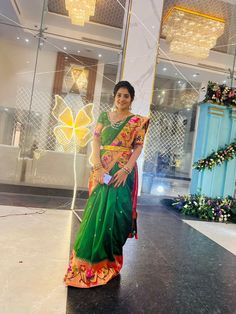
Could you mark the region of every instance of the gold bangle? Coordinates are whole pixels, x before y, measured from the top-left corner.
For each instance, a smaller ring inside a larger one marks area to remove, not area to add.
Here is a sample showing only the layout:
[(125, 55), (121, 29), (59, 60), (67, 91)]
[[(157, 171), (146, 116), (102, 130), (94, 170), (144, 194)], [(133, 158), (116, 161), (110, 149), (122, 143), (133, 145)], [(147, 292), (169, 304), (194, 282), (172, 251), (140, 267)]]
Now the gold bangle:
[(124, 166), (123, 169), (125, 169), (127, 173), (131, 174), (129, 173), (131, 173), (131, 169), (126, 166)]
[(126, 174), (130, 174), (130, 173), (127, 169), (123, 167), (122, 169)]
[(94, 167), (99, 166), (103, 165), (102, 164), (101, 162), (94, 164)]
[(103, 168), (102, 164), (97, 164), (93, 166), (93, 170), (95, 171), (100, 169)]
[(98, 169), (102, 168), (102, 165), (98, 165), (93, 167), (94, 169)]

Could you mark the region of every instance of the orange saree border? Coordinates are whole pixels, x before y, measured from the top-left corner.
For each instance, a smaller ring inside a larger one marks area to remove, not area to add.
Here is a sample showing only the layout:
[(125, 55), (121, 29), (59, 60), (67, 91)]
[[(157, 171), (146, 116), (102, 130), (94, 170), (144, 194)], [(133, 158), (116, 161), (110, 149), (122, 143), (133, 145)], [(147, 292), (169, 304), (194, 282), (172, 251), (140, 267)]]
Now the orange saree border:
[(102, 261), (98, 263), (92, 264), (88, 262), (77, 257), (73, 249), (70, 259), (69, 267), (65, 276), (64, 281), (67, 286), (71, 286), (81, 288), (89, 288), (105, 284), (109, 281), (114, 277), (118, 275), (122, 267), (123, 261), (123, 256), (114, 256), (115, 260), (114, 262), (107, 260)]

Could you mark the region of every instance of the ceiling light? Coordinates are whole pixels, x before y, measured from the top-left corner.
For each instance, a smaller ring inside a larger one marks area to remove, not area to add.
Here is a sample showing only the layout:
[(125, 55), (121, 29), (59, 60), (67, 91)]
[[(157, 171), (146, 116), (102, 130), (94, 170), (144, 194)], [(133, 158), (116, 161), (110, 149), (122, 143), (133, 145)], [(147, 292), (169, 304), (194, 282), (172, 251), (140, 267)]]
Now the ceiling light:
[(193, 77), (197, 77), (199, 74), (200, 73), (195, 73), (194, 72)]
[(163, 89), (162, 94), (165, 94), (165, 91)]
[(80, 53), (80, 50), (78, 50), (77, 53)]
[(4, 108), (5, 111), (9, 111), (9, 109), (8, 108)]
[(77, 25), (84, 26), (85, 22), (88, 22), (90, 17), (94, 15), (95, 14), (95, 10), (96, 0), (65, 0), (65, 6), (69, 16), (71, 19), (71, 23)]
[(21, 38), (18, 36), (17, 39), (18, 40)]
[(181, 81), (178, 81), (178, 84), (181, 84)]
[(103, 56), (100, 54), (97, 56), (100, 58)]
[(43, 46), (43, 42), (40, 42), (40, 46)]
[(180, 92), (178, 99), (178, 103), (180, 108), (186, 108), (187, 110), (191, 110), (192, 106), (196, 103), (198, 102), (198, 93), (196, 93), (196, 91), (192, 89), (188, 90), (188, 89)]
[(25, 42), (27, 42), (28, 44), (29, 40), (28, 37), (27, 39), (26, 37)]
[(164, 66), (163, 71), (166, 71), (168, 69), (165, 67)]
[(170, 52), (200, 59), (204, 59), (209, 56), (209, 52), (216, 44), (217, 39), (224, 33), (225, 20), (211, 16), (176, 6), (174, 6), (168, 13), (164, 18), (162, 30), (162, 34), (170, 44)]
[(223, 81), (224, 85), (227, 81), (225, 80)]
[(64, 50), (67, 50), (67, 47), (63, 47)]

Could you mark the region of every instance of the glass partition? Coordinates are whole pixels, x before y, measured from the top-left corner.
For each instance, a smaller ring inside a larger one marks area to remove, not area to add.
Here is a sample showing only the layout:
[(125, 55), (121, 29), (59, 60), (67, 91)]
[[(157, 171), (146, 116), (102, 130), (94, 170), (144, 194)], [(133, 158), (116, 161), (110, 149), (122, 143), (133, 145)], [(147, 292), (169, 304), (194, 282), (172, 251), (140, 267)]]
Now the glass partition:
[[(97, 1), (94, 15), (83, 25), (75, 24), (68, 15), (64, 1), (49, 1), (21, 1), (18, 8), (15, 1), (4, 1), (4, 8), (1, 7), (0, 48), (0, 146), (0, 183), (4, 183), (29, 186), (73, 189), (74, 183), (74, 164), (75, 146), (73, 142), (66, 145), (61, 145), (55, 136), (55, 127), (62, 125), (58, 115), (66, 108), (71, 112), (74, 120), (79, 110), (88, 104), (93, 102), (94, 108), (93, 112), (96, 120), (100, 111), (109, 109), (113, 104), (112, 91), (119, 74), (122, 46), (122, 31), (126, 21), (124, 10), (121, 5), (114, 1), (108, 3)], [(91, 143), (84, 147), (76, 147), (76, 166), (77, 188), (87, 190), (88, 178), (90, 170), (89, 157), (91, 153)], [(122, 0), (120, 4), (125, 5), (126, 1)]]
[[(160, 42), (151, 108), (151, 122), (146, 143), (142, 192), (147, 193), (173, 196), (188, 193), (192, 169), (192, 162), (197, 125), (198, 104), (204, 98), (208, 81), (212, 81), (235, 86), (235, 55), (236, 39), (235, 35), (236, 27), (235, 19), (236, 5), (227, 1), (214, 1), (214, 6), (212, 1), (191, 1), (187, 10), (182, 9), (179, 3), (179, 10), (174, 9), (170, 2), (166, 1), (164, 5), (164, 12), (162, 20), (162, 28)], [(212, 40), (213, 34), (217, 27), (221, 28), (216, 37), (216, 41), (212, 48), (202, 57), (200, 47), (211, 47), (207, 41)]]

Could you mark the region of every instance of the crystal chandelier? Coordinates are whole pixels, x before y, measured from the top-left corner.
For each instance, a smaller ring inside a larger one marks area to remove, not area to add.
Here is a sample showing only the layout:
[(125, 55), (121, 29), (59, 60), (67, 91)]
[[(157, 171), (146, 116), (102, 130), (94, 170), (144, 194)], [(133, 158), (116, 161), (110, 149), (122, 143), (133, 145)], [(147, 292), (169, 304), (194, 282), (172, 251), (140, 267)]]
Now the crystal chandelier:
[(89, 21), (89, 17), (94, 15), (95, 11), (95, 8), (96, 0), (65, 0), (65, 6), (69, 16), (71, 19), (72, 24), (83, 26), (84, 26), (84, 23)]
[(208, 57), (210, 49), (214, 47), (218, 38), (223, 34), (224, 30), (225, 21), (222, 19), (214, 17), (201, 13), (178, 7), (173, 7), (167, 14), (163, 20), (162, 35), (165, 36), (167, 41), (170, 42), (170, 52), (171, 52), (199, 59), (204, 59)]

